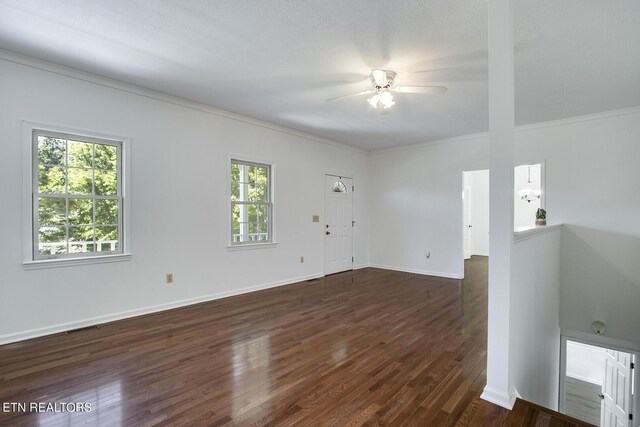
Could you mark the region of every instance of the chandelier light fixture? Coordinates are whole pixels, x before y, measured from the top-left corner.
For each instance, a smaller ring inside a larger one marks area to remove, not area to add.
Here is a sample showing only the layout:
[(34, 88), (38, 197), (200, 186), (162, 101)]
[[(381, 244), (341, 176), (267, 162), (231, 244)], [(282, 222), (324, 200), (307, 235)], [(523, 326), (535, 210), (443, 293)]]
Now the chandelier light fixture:
[(521, 199), (529, 203), (533, 200), (540, 199), (541, 197), (541, 190), (539, 189), (533, 190), (533, 184), (531, 180), (531, 167), (529, 164), (528, 169), (528, 179), (526, 185), (526, 187), (518, 191), (518, 195), (522, 198)]

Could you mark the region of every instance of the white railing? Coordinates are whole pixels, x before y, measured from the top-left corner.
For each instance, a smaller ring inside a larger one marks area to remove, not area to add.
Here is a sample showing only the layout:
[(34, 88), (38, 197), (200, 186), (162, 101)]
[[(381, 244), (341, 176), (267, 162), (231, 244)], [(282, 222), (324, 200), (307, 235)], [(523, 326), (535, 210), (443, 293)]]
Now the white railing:
[[(105, 241), (87, 242), (69, 242), (69, 252), (72, 253), (94, 252), (96, 250), (88, 250), (88, 245), (95, 245), (99, 251), (116, 251), (118, 242), (117, 240), (103, 240)], [(39, 242), (39, 251), (47, 253), (57, 253), (54, 251), (51, 250), (62, 246), (66, 248), (67, 242)], [(48, 252), (43, 250), (48, 249)]]
[[(262, 241), (266, 241), (268, 238), (268, 233), (264, 232), (266, 233), (249, 233), (247, 234), (248, 240), (245, 241), (248, 241), (253, 242)], [(238, 243), (243, 242), (246, 240), (242, 240), (243, 234), (233, 234), (233, 243)]]

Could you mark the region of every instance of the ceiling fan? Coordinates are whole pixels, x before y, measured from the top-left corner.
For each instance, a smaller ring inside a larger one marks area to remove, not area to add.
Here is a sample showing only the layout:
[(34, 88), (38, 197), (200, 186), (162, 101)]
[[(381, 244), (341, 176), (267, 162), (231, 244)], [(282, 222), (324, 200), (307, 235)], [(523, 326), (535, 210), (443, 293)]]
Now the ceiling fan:
[(372, 89), (360, 92), (327, 99), (329, 101), (348, 97), (372, 94), (375, 94), (367, 100), (370, 105), (383, 113), (389, 112), (390, 108), (395, 104), (393, 97), (392, 92), (400, 93), (429, 94), (441, 94), (447, 91), (447, 87), (441, 86), (394, 86), (394, 82), (396, 75), (395, 71), (375, 69), (370, 74)]

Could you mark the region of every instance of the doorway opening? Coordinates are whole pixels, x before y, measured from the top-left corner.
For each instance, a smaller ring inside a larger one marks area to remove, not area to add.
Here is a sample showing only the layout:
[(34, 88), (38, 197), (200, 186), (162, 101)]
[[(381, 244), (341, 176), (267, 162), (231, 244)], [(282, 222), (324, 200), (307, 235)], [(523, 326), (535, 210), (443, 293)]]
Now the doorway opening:
[(637, 405), (637, 382), (635, 366), (638, 356), (635, 352), (563, 338), (563, 365), (561, 369), (559, 409), (562, 413), (594, 425), (604, 427), (630, 427), (638, 425), (635, 416)]
[(324, 274), (328, 275), (353, 269), (353, 229), (355, 225), (353, 218), (353, 193), (354, 187), (352, 178), (326, 174), (325, 179), (325, 226), (324, 230), (325, 238), (325, 263)]
[(462, 251), (462, 278), (464, 275), (464, 260), (470, 259), (473, 256), (489, 256), (489, 170), (462, 171), (462, 193), (463, 215), (462, 234), (463, 238)]

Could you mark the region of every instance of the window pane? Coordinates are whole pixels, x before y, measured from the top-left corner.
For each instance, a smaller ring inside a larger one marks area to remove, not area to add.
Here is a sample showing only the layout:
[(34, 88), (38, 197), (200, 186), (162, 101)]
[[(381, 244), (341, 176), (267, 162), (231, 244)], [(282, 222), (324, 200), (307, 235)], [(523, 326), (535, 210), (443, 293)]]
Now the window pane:
[(95, 168), (99, 169), (114, 170), (114, 172), (117, 168), (117, 147), (115, 146), (99, 144), (95, 144), (94, 150), (95, 150), (94, 156), (94, 160)]
[(333, 192), (343, 193), (347, 193), (347, 189), (345, 185), (340, 181), (338, 181), (334, 183), (332, 189)]
[(118, 226), (96, 226), (96, 242), (98, 246), (98, 251), (114, 251), (119, 248), (118, 235)]
[(95, 202), (95, 212), (96, 224), (118, 224), (118, 200), (105, 200), (97, 199)]
[(269, 214), (268, 216), (269, 209), (267, 205), (263, 205), (259, 207), (259, 212), (257, 225), (259, 236), (258, 240), (262, 241), (269, 240), (269, 236), (268, 234), (269, 228), (268, 223), (269, 225)]
[(38, 198), (38, 220), (41, 225), (66, 225), (66, 200), (63, 198)]
[(66, 160), (66, 140), (42, 136), (38, 136), (38, 161), (40, 164), (59, 165), (64, 165)]
[(67, 252), (66, 243), (66, 231), (65, 227), (40, 227), (38, 233), (38, 242), (39, 240), (38, 249), (40, 254), (47, 255), (63, 254)]
[(69, 224), (74, 225), (89, 225), (93, 224), (93, 199), (69, 199), (69, 212), (68, 214)]
[(68, 165), (70, 166), (82, 168), (89, 168), (89, 169), (93, 167), (93, 144), (84, 142), (74, 141), (69, 140), (67, 148), (68, 152)]
[(38, 192), (44, 194), (58, 194), (66, 192), (65, 185), (65, 167), (46, 166), (38, 165)]
[(95, 246), (94, 241), (93, 226), (80, 226), (76, 227), (72, 226), (69, 229), (69, 253), (82, 253), (94, 251)]
[(92, 175), (93, 173), (91, 169), (68, 168), (68, 192), (71, 194), (78, 194), (89, 195), (93, 194), (92, 184), (93, 180)]
[(117, 181), (117, 172), (95, 170), (95, 187), (96, 195), (102, 195), (113, 196), (117, 195), (118, 184)]
[(238, 164), (232, 162), (231, 169), (231, 200), (234, 201), (240, 200), (240, 188), (239, 184), (240, 180), (240, 168)]

